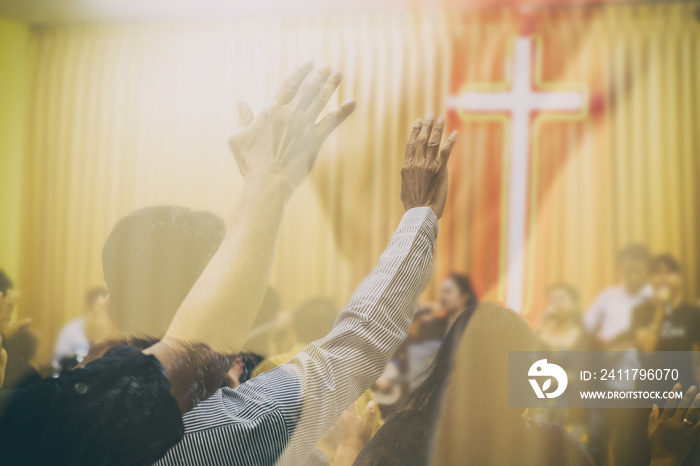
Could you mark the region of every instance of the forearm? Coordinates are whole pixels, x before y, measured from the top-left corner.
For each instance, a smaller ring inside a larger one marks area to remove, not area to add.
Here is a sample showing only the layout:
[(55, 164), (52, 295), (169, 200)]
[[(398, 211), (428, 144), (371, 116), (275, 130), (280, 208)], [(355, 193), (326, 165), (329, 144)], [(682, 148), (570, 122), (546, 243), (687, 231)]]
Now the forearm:
[(183, 413), (192, 408), (198, 401), (206, 398), (217, 389), (230, 365), (224, 355), (237, 352), (244, 343), (261, 304), (270, 273), (283, 210), (291, 190), (286, 182), (272, 178), (258, 177), (247, 179), (240, 199), (234, 212), (227, 221), (227, 233), (221, 245), (178, 310), (164, 339), (143, 352), (156, 356), (163, 366), (171, 385), (171, 391)]
[(291, 192), (291, 187), (281, 178), (259, 176), (246, 179), (242, 194), (234, 212), (227, 221), (227, 233), (219, 249), (201, 275), (180, 307), (166, 335), (166, 339), (190, 343), (204, 343), (213, 350), (223, 353), (239, 351), (253, 323), (267, 286), (284, 207)]
[(363, 443), (355, 442), (348, 443), (341, 443), (337, 448), (334, 461), (332, 466), (352, 466), (360, 453), (364, 447)]
[(405, 337), (416, 307), (418, 299), (432, 275), (434, 245), (437, 235), (437, 219), (429, 208), (411, 210), (405, 217), (375, 269), (362, 283), (340, 315), (332, 332), (322, 339), (311, 344), (288, 363), (299, 372), (302, 380), (303, 411), (290, 445), (296, 458), (303, 456), (314, 442), (335, 422), (348, 405), (358, 398), (379, 376), (389, 360)]

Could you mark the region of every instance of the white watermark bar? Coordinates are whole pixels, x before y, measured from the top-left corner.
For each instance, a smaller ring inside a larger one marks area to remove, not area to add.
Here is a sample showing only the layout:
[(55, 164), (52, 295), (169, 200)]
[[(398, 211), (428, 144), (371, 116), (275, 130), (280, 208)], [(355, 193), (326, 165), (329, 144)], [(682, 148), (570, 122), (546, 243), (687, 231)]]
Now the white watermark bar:
[[(692, 385), (700, 385), (697, 381), (700, 375), (700, 352), (641, 352), (635, 351), (585, 352), (513, 351), (508, 354), (508, 406), (512, 408), (651, 408), (654, 403), (662, 407), (668, 398), (682, 398), (683, 393)], [(681, 391), (672, 391), (679, 382), (681, 386)]]

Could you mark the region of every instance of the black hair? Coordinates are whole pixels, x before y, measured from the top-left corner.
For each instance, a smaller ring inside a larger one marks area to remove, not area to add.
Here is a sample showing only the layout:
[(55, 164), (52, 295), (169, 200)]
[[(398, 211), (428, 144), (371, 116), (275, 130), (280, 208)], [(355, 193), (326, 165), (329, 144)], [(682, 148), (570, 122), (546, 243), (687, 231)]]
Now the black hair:
[(35, 332), (27, 327), (25, 327), (18, 330), (14, 335), (3, 342), (3, 345), (7, 352), (8, 358), (19, 359), (27, 361), (31, 360), (36, 354), (39, 344), (39, 339)]
[(209, 212), (196, 212), (187, 208), (172, 206), (158, 206), (141, 209), (121, 219), (113, 229), (105, 244), (103, 251), (103, 271), (110, 298), (110, 318), (115, 326), (133, 337), (162, 338), (180, 305), (222, 242), (225, 234), (225, 224), (220, 218)]
[(555, 465), (581, 465), (590, 463), (580, 446), (561, 427), (545, 423), (538, 423), (523, 416), (523, 409), (508, 407), (508, 360), (510, 351), (533, 351), (536, 347), (536, 337), (529, 325), (520, 315), (495, 303), (481, 303), (472, 317), (459, 346), (442, 408), (442, 412), (432, 446), (433, 452), (438, 463), (443, 463), (446, 458), (459, 458), (459, 463), (471, 465), (496, 464), (511, 464), (540, 466)]
[(470, 307), (476, 305), (478, 301), (478, 297), (471, 280), (468, 275), (456, 273), (451, 273), (447, 278), (455, 283), (459, 289), (462, 294), (466, 294), (470, 297), (467, 302), (467, 307)]
[(670, 271), (674, 273), (681, 273), (681, 265), (674, 257), (669, 254), (660, 254), (652, 258), (650, 268), (652, 272), (656, 272), (660, 267), (666, 267)]
[(294, 330), (300, 343), (309, 343), (325, 336), (332, 328), (337, 316), (336, 310), (330, 301), (321, 297), (316, 297), (304, 301), (294, 312), (292, 319)]
[(647, 247), (643, 245), (637, 244), (630, 244), (625, 247), (618, 252), (617, 258), (619, 263), (623, 262), (625, 260), (632, 260), (644, 262), (649, 263), (651, 255)]
[(92, 306), (97, 300), (97, 299), (106, 297), (109, 294), (107, 289), (103, 287), (95, 287), (90, 289), (86, 292), (85, 299), (85, 303), (88, 308)]
[(432, 363), (424, 372), (425, 379), (408, 397), (403, 408), (416, 410), (422, 413), (428, 422), (432, 422), (438, 414), (442, 396), (451, 372), (454, 360), (454, 355), (457, 350), (462, 335), (477, 305), (473, 304), (458, 316), (447, 333)]
[(8, 291), (13, 288), (13, 283), (5, 273), (4, 271), (0, 270), (0, 293), (4, 296), (6, 296)]
[(558, 282), (551, 285), (547, 288), (546, 292), (549, 293), (555, 290), (562, 290), (567, 293), (572, 300), (574, 304), (578, 304), (579, 300), (579, 294), (575, 287), (567, 283), (562, 282)]

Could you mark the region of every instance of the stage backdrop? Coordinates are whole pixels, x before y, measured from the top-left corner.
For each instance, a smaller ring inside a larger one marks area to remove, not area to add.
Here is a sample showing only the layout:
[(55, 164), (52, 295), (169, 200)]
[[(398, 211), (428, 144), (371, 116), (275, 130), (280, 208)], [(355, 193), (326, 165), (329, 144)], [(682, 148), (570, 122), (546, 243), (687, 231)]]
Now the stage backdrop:
[(509, 9), (474, 12), (243, 20), (192, 24), (64, 26), (35, 30), (31, 42), (31, 71), (20, 283), (23, 293), (22, 312), (33, 316), (49, 342), (63, 323), (80, 314), (85, 288), (102, 282), (101, 248), (115, 221), (137, 208), (160, 203), (179, 204), (226, 214), (242, 185), (225, 143), (236, 121), (234, 101), (244, 99), (258, 109), (287, 72), (306, 57), (330, 63), (345, 73), (337, 101), (356, 96), (358, 110), (325, 145), (311, 178), (295, 194), (285, 219), (272, 282), (288, 308), (315, 294), (331, 296), (340, 306), (378, 259), (401, 215), (399, 172), (407, 130), (413, 120), (429, 111), (449, 114), (449, 125), (462, 133), (451, 162), (451, 193), (436, 252), (436, 276), (424, 299), (433, 299), (439, 280), (452, 270), (471, 273), (483, 297), (508, 302), (535, 322), (541, 310), (541, 296), (548, 283), (567, 280), (579, 288), (586, 305), (599, 289), (615, 281), (614, 253), (628, 242), (647, 243), (654, 252), (668, 251), (681, 258), (687, 275), (686, 290), (693, 298), (697, 287), (700, 144), (697, 124), (700, 113), (700, 26), (691, 3), (542, 9), (523, 14)]

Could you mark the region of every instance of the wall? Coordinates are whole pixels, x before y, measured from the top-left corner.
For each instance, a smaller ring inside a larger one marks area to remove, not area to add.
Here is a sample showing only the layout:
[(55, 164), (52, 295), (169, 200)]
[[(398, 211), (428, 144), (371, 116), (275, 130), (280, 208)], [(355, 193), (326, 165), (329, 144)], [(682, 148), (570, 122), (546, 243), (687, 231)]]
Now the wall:
[(28, 72), (28, 45), (29, 29), (24, 25), (0, 18), (0, 267), (15, 279), (19, 274), (19, 247), (21, 220), (21, 193), (23, 176), (25, 113), (27, 96), (26, 87)]

